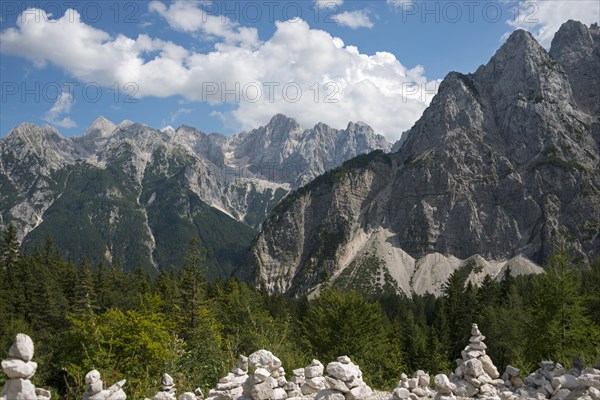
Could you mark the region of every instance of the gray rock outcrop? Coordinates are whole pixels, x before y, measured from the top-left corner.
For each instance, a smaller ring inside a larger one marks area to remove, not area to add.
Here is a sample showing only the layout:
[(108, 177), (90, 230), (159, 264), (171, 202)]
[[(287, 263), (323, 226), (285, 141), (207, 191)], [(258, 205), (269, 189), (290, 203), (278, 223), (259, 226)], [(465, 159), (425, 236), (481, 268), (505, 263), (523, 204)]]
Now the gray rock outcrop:
[(588, 27), (579, 21), (570, 20), (563, 24), (552, 40), (550, 55), (561, 64), (567, 73), (575, 101), (584, 110), (590, 114), (595, 115), (600, 115), (600, 74), (596, 73), (600, 70), (600, 28), (597, 23)]

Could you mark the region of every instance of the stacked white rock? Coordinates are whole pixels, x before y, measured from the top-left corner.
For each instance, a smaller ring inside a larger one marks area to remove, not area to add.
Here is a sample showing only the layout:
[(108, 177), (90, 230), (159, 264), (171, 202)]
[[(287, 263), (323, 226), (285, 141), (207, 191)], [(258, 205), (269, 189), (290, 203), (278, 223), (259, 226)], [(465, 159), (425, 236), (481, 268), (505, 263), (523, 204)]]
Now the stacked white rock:
[(518, 391), (520, 395), (535, 399), (542, 399), (549, 398), (559, 400), (581, 399), (594, 400), (600, 400), (600, 371), (594, 368), (587, 368), (582, 371), (578, 368), (574, 368), (567, 371), (561, 364), (546, 360), (539, 364), (540, 368), (525, 378), (525, 388)]
[[(524, 381), (525, 385), (524, 389), (517, 390), (518, 394), (527, 396), (534, 399), (543, 399), (555, 396), (557, 399), (564, 398), (570, 394), (570, 391), (578, 387), (576, 377), (580, 373), (577, 371), (572, 371), (566, 372), (564, 367), (560, 364), (556, 364), (552, 361), (546, 360), (539, 363), (540, 368), (526, 377)], [(551, 384), (554, 380), (555, 385)]]
[(435, 400), (448, 400), (455, 399), (453, 392), (456, 390), (457, 386), (453, 383), (450, 380), (445, 374), (439, 374), (435, 376), (434, 380), (436, 391)]
[(405, 373), (401, 374), (401, 379), (393, 392), (393, 396), (394, 400), (400, 400), (409, 399), (414, 400), (432, 398), (435, 393), (429, 388), (430, 380), (430, 375), (421, 370), (417, 370), (411, 379)]
[(362, 373), (359, 367), (351, 361), (349, 357), (345, 356), (339, 356), (337, 361), (327, 364), (327, 372), (328, 376), (325, 377), (325, 388), (320, 390), (317, 394), (316, 400), (363, 400), (369, 398), (373, 393), (372, 389), (362, 380)]
[(484, 342), (485, 338), (479, 330), (477, 324), (472, 324), (471, 335), (469, 343), (461, 353), (462, 359), (457, 360), (458, 365), (454, 373), (451, 377), (452, 382), (456, 384), (455, 394), (461, 397), (473, 397), (495, 399), (499, 399), (498, 395), (502, 390), (504, 384), (497, 369), (490, 358), (486, 353), (487, 347)]
[[(159, 392), (152, 398), (155, 400), (178, 400), (175, 396), (176, 390), (177, 390), (172, 377), (167, 373), (163, 373), (161, 380), (161, 388)], [(151, 400), (146, 398), (145, 400)]]
[(251, 379), (248, 379), (243, 386), (243, 395), (245, 399), (262, 400), (282, 400), (288, 397), (286, 390), (287, 384), (285, 377), (285, 372), (280, 359), (275, 356), (269, 351), (263, 349), (251, 354), (248, 358), (249, 367), (253, 372)]
[(320, 361), (315, 359), (316, 360), (312, 360), (311, 364), (304, 369), (304, 384), (301, 385), (301, 392), (303, 396), (316, 395), (320, 391), (327, 388), (327, 382), (323, 375), (324, 371), (324, 366)]
[(102, 380), (99, 371), (93, 370), (86, 374), (85, 379), (86, 385), (86, 389), (83, 395), (83, 400), (126, 400), (126, 395), (122, 388), (126, 382), (126, 380), (119, 381), (114, 385), (107, 389), (104, 389), (104, 384)]
[(178, 397), (178, 400), (202, 400), (204, 399), (204, 395), (201, 389), (197, 388), (193, 393), (191, 392), (186, 392), (182, 394)]
[(32, 361), (34, 353), (34, 345), (32, 340), (27, 334), (19, 333), (16, 337), (9, 350), (7, 358), (1, 362), (2, 369), (8, 378), (3, 389), (2, 396), (4, 399), (15, 400), (46, 400), (50, 399), (50, 392), (42, 389), (37, 390), (30, 379), (35, 373), (37, 368), (37, 363)]
[[(576, 379), (584, 396), (586, 395), (590, 397), (591, 400), (600, 400), (600, 369), (594, 368), (587, 368), (583, 370), (581, 375)], [(554, 380), (553, 383), (554, 386)]]
[(499, 395), (502, 400), (515, 400), (524, 396), (527, 396), (527, 392), (523, 388), (524, 384), (523, 380), (519, 377), (520, 369), (509, 365), (507, 365), (504, 373), (503, 373), (502, 378), (505, 387), (500, 391)]
[[(243, 399), (264, 400), (282, 400), (300, 395), (300, 391), (298, 385), (293, 382), (287, 382), (285, 376), (285, 371), (280, 360), (269, 351), (263, 349), (251, 354), (249, 357), (241, 356), (238, 360), (236, 367), (225, 377), (220, 380), (216, 389), (212, 389), (209, 393), (209, 397), (205, 400), (239, 400)], [(253, 374), (248, 374), (250, 370)]]
[(236, 400), (241, 398), (244, 390), (243, 386), (249, 378), (248, 371), (248, 359), (245, 355), (240, 355), (235, 366), (228, 375), (219, 380), (216, 389), (212, 389), (209, 393), (209, 399), (230, 400)]
[(284, 388), (286, 390), (288, 398), (294, 398), (302, 396), (301, 387), (305, 382), (305, 368), (299, 368), (292, 371), (292, 375), (291, 380), (287, 382)]

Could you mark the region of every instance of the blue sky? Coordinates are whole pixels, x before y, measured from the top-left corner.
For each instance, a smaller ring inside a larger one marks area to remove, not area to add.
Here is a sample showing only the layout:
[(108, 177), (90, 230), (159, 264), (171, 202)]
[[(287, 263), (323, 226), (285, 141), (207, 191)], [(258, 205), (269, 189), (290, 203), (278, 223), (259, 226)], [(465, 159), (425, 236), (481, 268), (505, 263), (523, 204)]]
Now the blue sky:
[(471, 72), (489, 59), (514, 28), (529, 29), (546, 48), (561, 23), (571, 18), (588, 24), (599, 21), (600, 5), (599, 1), (419, 1), (401, 0), (355, 1), (351, 0), (239, 2), (231, 1), (109, 1), (19, 2), (3, 1), (0, 5), (0, 137), (24, 121), (55, 126), (64, 135), (79, 135), (100, 114), (116, 123), (128, 119), (158, 128), (187, 124), (208, 132), (234, 133), (264, 124), (278, 111), (296, 118), (304, 128), (321, 121), (342, 129), (350, 121), (362, 120), (393, 141), (417, 120), (430, 101), (440, 80), (450, 71)]

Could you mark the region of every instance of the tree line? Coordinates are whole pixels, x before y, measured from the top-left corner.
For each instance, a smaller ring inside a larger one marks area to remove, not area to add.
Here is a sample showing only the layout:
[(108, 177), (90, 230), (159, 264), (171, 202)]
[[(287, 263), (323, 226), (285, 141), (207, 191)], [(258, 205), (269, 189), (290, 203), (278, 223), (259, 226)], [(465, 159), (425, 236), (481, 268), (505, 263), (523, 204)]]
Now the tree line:
[(49, 235), (44, 246), (31, 254), (22, 254), (14, 227), (8, 226), (0, 241), (0, 351), (7, 351), (16, 333), (23, 332), (31, 335), (36, 346), (35, 360), (39, 365), (33, 383), (65, 399), (80, 399), (85, 388), (84, 377), (89, 370), (98, 369), (107, 385), (127, 378), (126, 392), (133, 398), (150, 397), (159, 388), (161, 372), (169, 372), (175, 379), (179, 390), (210, 389), (234, 366), (237, 356), (265, 348), (281, 358), (287, 371), (308, 365), (314, 357), (326, 364), (340, 355), (348, 355), (361, 367), (367, 382), (375, 388), (391, 390), (397, 383), (402, 372), (410, 374), (419, 368), (434, 373), (451, 373), (470, 335), (471, 323), (476, 322), (487, 339), (488, 353), (500, 370), (509, 364), (522, 368), (524, 374), (535, 369), (541, 359), (551, 359), (569, 367), (575, 355), (588, 365), (596, 363), (600, 354), (600, 261), (586, 267), (575, 265), (565, 249), (555, 253), (541, 275), (513, 278), (508, 270), (499, 282), (487, 277), (479, 288), (467, 282), (467, 274), (460, 269), (451, 275), (440, 297), (387, 295), (367, 297), (355, 291), (343, 291), (333, 286), (324, 287), (319, 296), (312, 300), (263, 293), (245, 283), (233, 279), (207, 282), (203, 247), (197, 239), (189, 243), (181, 269), (161, 270), (153, 280), (142, 266), (127, 272), (116, 265), (91, 264), (84, 260), (78, 265), (63, 258)]

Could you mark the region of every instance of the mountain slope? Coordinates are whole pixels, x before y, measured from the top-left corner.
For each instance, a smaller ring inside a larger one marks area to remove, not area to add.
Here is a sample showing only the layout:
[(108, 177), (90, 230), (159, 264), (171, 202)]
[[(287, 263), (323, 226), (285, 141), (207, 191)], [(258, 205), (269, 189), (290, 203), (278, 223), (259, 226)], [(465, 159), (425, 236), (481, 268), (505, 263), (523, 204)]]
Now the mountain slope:
[(32, 249), (42, 243), (48, 233), (53, 233), (56, 243), (65, 254), (75, 260), (108, 261), (130, 268), (140, 265), (166, 268), (180, 264), (186, 245), (193, 236), (199, 236), (206, 248), (210, 277), (226, 276), (245, 259), (246, 252), (260, 225), (273, 208), (296, 186), (360, 153), (379, 147), (389, 150), (392, 146), (363, 123), (350, 124), (347, 130), (336, 130), (321, 124), (311, 130), (301, 130), (293, 119), (277, 114), (266, 127), (229, 137), (218, 134), (208, 134), (184, 125), (176, 130), (160, 131), (128, 120), (116, 125), (101, 116), (80, 137), (64, 138), (54, 128), (23, 124), (14, 129), (0, 143), (0, 228), (12, 223), (16, 226), (26, 249)]
[[(425, 286), (435, 292), (444, 280), (432, 276), (419, 283), (419, 265), (425, 261), (431, 271), (467, 267), (475, 254), (495, 265), (512, 260), (518, 274), (537, 270), (529, 260), (539, 263), (546, 262), (558, 235), (563, 236), (584, 262), (598, 255), (600, 224), (600, 198), (599, 149), (593, 133), (599, 116), (580, 107), (573, 95), (568, 70), (542, 48), (529, 33), (520, 30), (514, 32), (486, 65), (482, 66), (473, 74), (450, 73), (444, 80), (430, 106), (411, 130), (397, 153), (390, 155), (376, 153), (347, 162), (345, 167), (327, 174), (289, 197), (264, 224), (264, 228), (251, 249), (250, 268), (238, 273), (268, 291), (298, 294), (310, 292), (327, 280), (343, 279), (348, 286), (348, 268), (366, 265), (377, 277), (379, 288), (391, 287), (408, 294)], [(351, 283), (360, 288), (366, 276), (362, 274)], [(434, 262), (426, 259), (433, 254), (444, 254)], [(560, 30), (569, 31), (569, 23)], [(568, 32), (562, 40), (570, 41)]]

